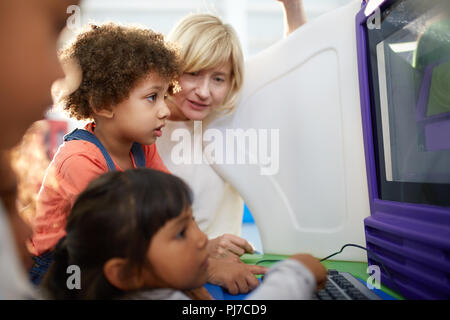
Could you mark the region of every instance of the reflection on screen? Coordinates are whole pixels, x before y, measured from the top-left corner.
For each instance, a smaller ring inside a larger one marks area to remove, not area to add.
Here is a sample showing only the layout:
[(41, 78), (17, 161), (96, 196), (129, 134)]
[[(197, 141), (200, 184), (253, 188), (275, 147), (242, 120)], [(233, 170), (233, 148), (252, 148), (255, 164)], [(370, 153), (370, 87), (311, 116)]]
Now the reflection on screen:
[[(433, 183), (450, 183), (450, 13), (448, 1), (441, 1), (441, 4), (410, 21), (398, 21), (404, 26), (394, 32), (377, 44), (376, 48), (381, 120), (382, 141), (386, 176), (386, 181)], [(390, 18), (395, 25), (395, 13)]]

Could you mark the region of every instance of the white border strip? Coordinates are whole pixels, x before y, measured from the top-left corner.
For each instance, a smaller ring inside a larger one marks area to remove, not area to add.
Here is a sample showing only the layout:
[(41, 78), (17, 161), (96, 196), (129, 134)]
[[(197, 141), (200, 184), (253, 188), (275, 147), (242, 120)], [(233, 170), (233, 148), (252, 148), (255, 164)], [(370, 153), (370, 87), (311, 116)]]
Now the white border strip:
[(384, 154), (386, 177), (386, 181), (393, 181), (392, 176), (392, 161), (391, 150), (390, 135), (389, 120), (388, 101), (387, 88), (386, 73), (386, 69), (384, 49), (384, 40), (377, 45), (376, 49), (377, 53), (378, 75), (379, 85), (380, 99), (380, 103), (382, 126), (383, 143), (384, 149)]

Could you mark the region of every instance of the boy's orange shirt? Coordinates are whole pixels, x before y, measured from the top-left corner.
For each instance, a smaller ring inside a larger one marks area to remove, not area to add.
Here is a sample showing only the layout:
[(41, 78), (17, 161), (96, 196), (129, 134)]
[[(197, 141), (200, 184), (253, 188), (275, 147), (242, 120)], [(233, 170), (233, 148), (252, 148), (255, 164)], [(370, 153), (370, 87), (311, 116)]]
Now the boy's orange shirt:
[[(108, 167), (105, 159), (100, 149), (90, 142), (78, 140), (72, 140), (62, 144), (58, 150), (48, 168), (37, 199), (36, 214), (32, 220), (33, 236), (28, 246), (31, 253), (35, 255), (40, 255), (49, 250), (53, 249), (57, 242), (66, 234), (65, 227), (68, 216), (77, 196), (85, 189), (89, 182), (104, 173), (108, 172)], [(162, 161), (156, 148), (156, 144), (143, 146), (146, 159), (146, 167), (169, 173), (166, 167)], [(89, 124), (84, 128), (92, 133), (92, 124)], [(121, 169), (115, 161), (114, 163), (118, 171)]]

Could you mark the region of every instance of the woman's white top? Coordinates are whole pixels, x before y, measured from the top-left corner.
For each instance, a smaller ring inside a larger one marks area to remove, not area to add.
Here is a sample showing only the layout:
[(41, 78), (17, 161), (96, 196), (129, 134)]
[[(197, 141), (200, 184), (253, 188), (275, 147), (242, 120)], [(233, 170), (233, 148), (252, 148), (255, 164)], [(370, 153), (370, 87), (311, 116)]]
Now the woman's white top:
[(193, 209), (193, 215), (201, 230), (206, 233), (209, 238), (214, 238), (228, 232), (240, 237), (243, 213), (243, 200), (239, 194), (228, 182), (223, 180), (202, 156), (205, 145), (202, 141), (202, 121), (167, 121), (162, 136), (157, 141), (157, 148), (164, 163), (171, 173), (183, 179), (191, 188), (194, 196)]

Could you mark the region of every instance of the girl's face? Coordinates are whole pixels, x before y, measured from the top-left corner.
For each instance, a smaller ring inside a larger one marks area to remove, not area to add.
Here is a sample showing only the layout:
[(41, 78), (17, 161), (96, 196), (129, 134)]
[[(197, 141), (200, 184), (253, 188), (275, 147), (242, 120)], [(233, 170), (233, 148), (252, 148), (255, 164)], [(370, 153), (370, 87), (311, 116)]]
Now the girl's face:
[(162, 134), (161, 128), (165, 125), (166, 120), (170, 113), (165, 101), (169, 85), (166, 80), (165, 82), (157, 73), (152, 73), (142, 80), (132, 89), (128, 98), (113, 107), (114, 134), (119, 141), (125, 141), (137, 142), (146, 145), (153, 144)]
[(179, 83), (182, 90), (174, 96), (175, 100), (175, 106), (172, 111), (173, 115), (170, 120), (203, 120), (217, 107), (222, 106), (231, 87), (231, 62), (225, 64), (214, 68), (202, 70), (197, 72), (185, 73), (180, 77)]
[(192, 216), (192, 208), (187, 208), (179, 216), (167, 222), (152, 238), (147, 254), (151, 266), (150, 270), (144, 271), (144, 279), (146, 287), (151, 287), (172, 288), (181, 290), (185, 290), (202, 287), (206, 282), (207, 278), (208, 257), (207, 248), (208, 238), (198, 227)]

